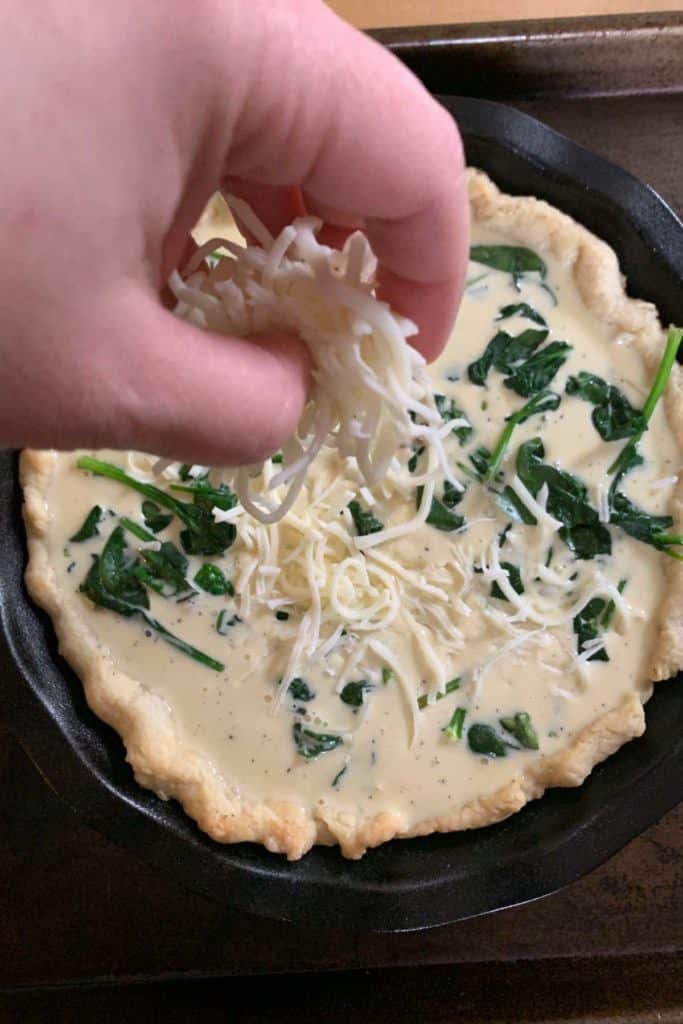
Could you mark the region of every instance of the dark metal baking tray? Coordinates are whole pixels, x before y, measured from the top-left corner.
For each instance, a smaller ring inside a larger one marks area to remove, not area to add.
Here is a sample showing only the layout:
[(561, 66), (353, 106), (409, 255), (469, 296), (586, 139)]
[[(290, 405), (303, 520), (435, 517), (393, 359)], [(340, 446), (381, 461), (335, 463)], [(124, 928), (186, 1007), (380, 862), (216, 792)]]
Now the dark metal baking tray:
[[(315, 849), (302, 861), (291, 865), (253, 846), (222, 847), (205, 838), (174, 802), (165, 804), (135, 785), (118, 738), (88, 710), (78, 680), (58, 655), (50, 621), (27, 600), (22, 581), (25, 550), (15, 458), (0, 455), (0, 619), (7, 644), (0, 663), (9, 721), (51, 785), (95, 826), (200, 893), (251, 912), (309, 925), (392, 931), (426, 928), (528, 901), (565, 886), (604, 861), (683, 798), (683, 688), (674, 681), (660, 684), (647, 708), (648, 732), (597, 768), (581, 789), (553, 790), (509, 820), (484, 830), (389, 843), (356, 862), (344, 861), (334, 849)], [(619, 254), (632, 293), (657, 303), (664, 321), (682, 321), (683, 226), (658, 195), (627, 173), (510, 108), (472, 99), (443, 99), (460, 123), (470, 161), (486, 169), (506, 191), (538, 194), (573, 215), (612, 244)]]

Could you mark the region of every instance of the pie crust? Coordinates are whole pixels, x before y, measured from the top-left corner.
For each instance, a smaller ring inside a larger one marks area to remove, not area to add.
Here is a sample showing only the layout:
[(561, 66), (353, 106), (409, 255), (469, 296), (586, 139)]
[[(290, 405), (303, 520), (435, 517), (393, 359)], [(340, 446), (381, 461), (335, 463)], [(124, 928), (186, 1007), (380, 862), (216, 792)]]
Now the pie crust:
[[(644, 680), (639, 692), (630, 693), (620, 705), (593, 721), (561, 752), (535, 760), (511, 782), (495, 792), (466, 803), (448, 815), (423, 819), (406, 831), (397, 815), (385, 811), (368, 820), (357, 820), (347, 813), (333, 813), (329, 806), (317, 806), (309, 813), (293, 802), (247, 803), (206, 757), (181, 742), (166, 702), (120, 670), (60, 589), (45, 540), (49, 519), (46, 497), (57, 456), (53, 451), (24, 450), (20, 460), (29, 555), (26, 580), (31, 597), (50, 614), (59, 640), (60, 651), (81, 678), (90, 708), (121, 735), (137, 782), (165, 800), (175, 798), (206, 833), (221, 843), (256, 842), (295, 861), (316, 844), (339, 844), (344, 857), (360, 858), (368, 848), (398, 838), (482, 827), (508, 817), (552, 786), (579, 786), (595, 766), (645, 729), (644, 704), (652, 693), (652, 683)], [(556, 256), (573, 274), (584, 303), (592, 313), (632, 339), (650, 373), (655, 370), (661, 356), (665, 337), (653, 305), (627, 297), (615, 254), (609, 246), (560, 211), (537, 198), (503, 195), (484, 173), (471, 169), (467, 175), (473, 220), (492, 226), (512, 244), (524, 245)], [(668, 590), (661, 608), (649, 675), (653, 682), (671, 677), (683, 666), (683, 564), (665, 558)], [(676, 364), (664, 398), (669, 425), (683, 450), (683, 374)], [(683, 482), (678, 483), (670, 511), (678, 531), (683, 530)]]

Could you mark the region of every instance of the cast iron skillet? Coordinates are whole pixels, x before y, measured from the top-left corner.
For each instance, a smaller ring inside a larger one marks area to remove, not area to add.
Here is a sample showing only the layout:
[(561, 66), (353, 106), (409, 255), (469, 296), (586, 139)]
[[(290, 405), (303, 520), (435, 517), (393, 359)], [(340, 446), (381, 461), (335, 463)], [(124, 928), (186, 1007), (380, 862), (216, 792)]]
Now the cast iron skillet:
[[(22, 581), (25, 550), (15, 456), (0, 454), (0, 616), (7, 650), (0, 649), (0, 667), (5, 715), (53, 789), (96, 827), (198, 892), (248, 912), (311, 925), (387, 931), (427, 928), (525, 902), (557, 890), (597, 867), (683, 798), (683, 686), (661, 682), (647, 708), (648, 731), (597, 768), (582, 788), (551, 791), (505, 822), (479, 831), (391, 842), (355, 862), (344, 861), (336, 849), (317, 848), (295, 865), (252, 845), (221, 846), (205, 838), (174, 802), (165, 803), (135, 784), (119, 738), (87, 709), (79, 681), (59, 656), (50, 622), (27, 598)], [(521, 113), (490, 102), (448, 98), (442, 101), (457, 118), (464, 133), (469, 161), (487, 170), (505, 191), (539, 195), (577, 218), (616, 248), (633, 294), (656, 302), (664, 322), (683, 322), (683, 226), (651, 188)]]

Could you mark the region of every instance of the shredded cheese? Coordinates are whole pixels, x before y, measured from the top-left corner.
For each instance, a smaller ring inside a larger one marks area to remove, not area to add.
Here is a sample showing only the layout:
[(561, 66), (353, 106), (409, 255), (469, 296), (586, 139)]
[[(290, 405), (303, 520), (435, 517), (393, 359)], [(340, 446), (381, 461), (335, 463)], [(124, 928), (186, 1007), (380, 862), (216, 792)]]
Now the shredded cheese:
[[(375, 294), (376, 261), (366, 238), (359, 231), (350, 237), (340, 252), (322, 244), (315, 238), (323, 222), (311, 217), (300, 218), (274, 238), (245, 202), (235, 197), (228, 197), (234, 215), (259, 244), (242, 248), (217, 237), (193, 255), (183, 274), (173, 273), (168, 283), (177, 301), (175, 312), (180, 317), (224, 334), (245, 335), (255, 331), (287, 330), (300, 336), (308, 345), (313, 363), (313, 394), (295, 435), (283, 448), (283, 466), (265, 485), (254, 491), (253, 482), (264, 466), (241, 468), (233, 476), (242, 507), (259, 522), (270, 524), (280, 521), (293, 506), (302, 489), (308, 469), (325, 444), (335, 448), (343, 455), (355, 458), (361, 477), (362, 495), (370, 506), (375, 502), (369, 488), (383, 479), (396, 456), (418, 442), (433, 454), (433, 466), (456, 487), (462, 489), (443, 451), (443, 439), (462, 419), (444, 424), (435, 403), (424, 359), (407, 341), (418, 330), (413, 323), (395, 314)], [(359, 545), (367, 548), (414, 529), (427, 515), (429, 502), (423, 516)], [(205, 257), (219, 247), (227, 255), (209, 269)]]

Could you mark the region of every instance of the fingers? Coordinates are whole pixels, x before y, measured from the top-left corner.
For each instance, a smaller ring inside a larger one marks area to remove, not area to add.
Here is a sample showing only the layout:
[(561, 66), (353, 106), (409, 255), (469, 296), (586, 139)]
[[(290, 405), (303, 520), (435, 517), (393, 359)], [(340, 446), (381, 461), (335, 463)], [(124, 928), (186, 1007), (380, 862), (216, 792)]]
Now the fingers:
[(201, 464), (233, 465), (254, 463), (273, 453), (294, 433), (305, 404), (309, 380), (309, 356), (305, 345), (297, 338), (282, 334), (244, 339), (214, 334), (186, 323), (157, 307), (150, 296), (139, 303), (127, 331), (129, 338), (143, 335), (148, 339), (142, 354), (139, 346), (130, 345), (131, 356), (138, 361), (133, 374), (128, 373), (128, 403), (119, 440), (121, 447), (134, 447)]
[[(345, 222), (361, 219), (382, 267), (383, 295), (419, 324), (418, 345), (432, 358), (444, 345), (463, 286), (467, 260), (468, 212), (464, 175), (464, 155), (456, 127), (448, 114), (430, 97), (414, 76), (384, 49), (340, 21), (323, 4), (302, 2), (296, 5), (277, 5), (274, 15), (263, 19), (254, 45), (245, 44), (245, 58), (255, 85), (238, 115), (229, 161), (230, 173), (253, 183), (271, 186), (300, 184), (307, 203), (323, 211), (332, 207)], [(277, 103), (272, 102), (272, 80), (281, 83)]]
[(67, 356), (62, 367), (56, 357), (49, 368), (51, 383), (32, 377), (33, 394), (50, 384), (52, 400), (35, 405), (31, 416), (18, 425), (19, 434), (10, 440), (21, 446), (69, 448), (79, 447), (137, 449), (184, 461), (210, 465), (250, 464), (272, 454), (294, 432), (304, 407), (308, 386), (309, 362), (306, 346), (297, 338), (284, 335), (243, 339), (217, 335), (180, 320), (161, 307), (152, 291), (129, 285), (125, 293), (111, 297), (106, 307), (117, 312), (88, 318), (98, 330), (74, 339), (75, 347), (84, 354), (77, 363)]
[[(277, 236), (283, 228), (296, 218), (306, 214), (300, 191), (297, 187), (277, 187), (261, 185), (226, 175), (222, 183), (223, 194), (233, 194), (246, 201), (273, 235)], [(236, 221), (242, 233), (253, 244), (254, 240), (236, 216)]]

